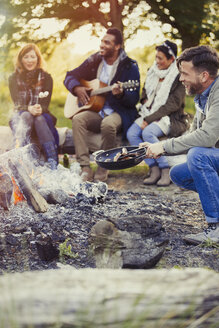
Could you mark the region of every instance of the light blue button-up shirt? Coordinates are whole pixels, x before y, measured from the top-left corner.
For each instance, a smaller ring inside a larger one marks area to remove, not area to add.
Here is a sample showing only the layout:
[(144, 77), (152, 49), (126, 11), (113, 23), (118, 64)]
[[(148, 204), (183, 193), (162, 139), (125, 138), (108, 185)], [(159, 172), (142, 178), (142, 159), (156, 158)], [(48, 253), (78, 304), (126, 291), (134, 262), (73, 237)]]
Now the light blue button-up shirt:
[(218, 77), (210, 84), (211, 85), (200, 94), (195, 96), (194, 101), (197, 106), (203, 111), (203, 113), (205, 112), (205, 108), (209, 95), (211, 89), (216, 81)]
[[(103, 67), (100, 76), (100, 80), (105, 83), (108, 84), (110, 78), (111, 72), (113, 67), (111, 65), (107, 65), (107, 64), (104, 59), (103, 62)], [(110, 106), (106, 100), (104, 106), (102, 109), (99, 113), (99, 114), (103, 119), (105, 115), (109, 115), (114, 111)]]

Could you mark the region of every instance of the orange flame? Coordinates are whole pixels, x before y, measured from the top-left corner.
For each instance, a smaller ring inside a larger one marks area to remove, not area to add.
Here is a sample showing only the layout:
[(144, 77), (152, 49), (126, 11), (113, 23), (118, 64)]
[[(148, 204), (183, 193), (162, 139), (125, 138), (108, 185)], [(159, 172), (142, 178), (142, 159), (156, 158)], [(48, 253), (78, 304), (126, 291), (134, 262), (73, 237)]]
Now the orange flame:
[[(20, 190), (13, 177), (11, 177), (11, 178), (13, 185), (13, 192), (14, 204), (16, 204), (21, 201), (23, 201), (26, 199), (23, 196), (23, 195)], [(2, 174), (3, 173), (0, 173), (0, 177)]]
[(11, 177), (13, 185), (13, 190), (14, 204), (16, 204), (21, 201), (24, 201), (25, 199), (18, 186), (15, 181), (13, 177)]

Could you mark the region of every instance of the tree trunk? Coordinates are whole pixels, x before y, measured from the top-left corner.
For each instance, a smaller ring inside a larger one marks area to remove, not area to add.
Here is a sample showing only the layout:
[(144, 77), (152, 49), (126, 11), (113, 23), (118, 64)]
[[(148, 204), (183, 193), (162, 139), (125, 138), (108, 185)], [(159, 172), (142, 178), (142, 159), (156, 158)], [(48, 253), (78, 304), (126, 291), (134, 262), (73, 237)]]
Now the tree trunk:
[(118, 3), (118, 0), (110, 0), (110, 14), (112, 23), (112, 27), (115, 27), (119, 29), (122, 33), (123, 35), (123, 31), (122, 14), (123, 6)]
[(200, 33), (196, 33), (192, 34), (193, 33), (188, 33), (188, 31), (185, 31), (185, 34), (182, 30), (181, 34), (182, 44), (182, 51), (188, 48), (193, 47), (199, 45), (199, 42), (201, 37)]

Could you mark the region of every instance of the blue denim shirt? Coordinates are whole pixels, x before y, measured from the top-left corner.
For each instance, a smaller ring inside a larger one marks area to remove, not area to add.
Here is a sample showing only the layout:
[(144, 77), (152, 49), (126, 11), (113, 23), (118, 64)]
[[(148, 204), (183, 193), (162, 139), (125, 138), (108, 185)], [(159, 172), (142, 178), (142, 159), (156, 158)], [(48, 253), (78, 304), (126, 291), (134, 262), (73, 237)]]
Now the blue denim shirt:
[(205, 108), (208, 98), (210, 91), (212, 87), (216, 81), (218, 77), (210, 84), (210, 86), (206, 89), (202, 92), (202, 93), (195, 96), (194, 101), (203, 112), (203, 113), (205, 112)]

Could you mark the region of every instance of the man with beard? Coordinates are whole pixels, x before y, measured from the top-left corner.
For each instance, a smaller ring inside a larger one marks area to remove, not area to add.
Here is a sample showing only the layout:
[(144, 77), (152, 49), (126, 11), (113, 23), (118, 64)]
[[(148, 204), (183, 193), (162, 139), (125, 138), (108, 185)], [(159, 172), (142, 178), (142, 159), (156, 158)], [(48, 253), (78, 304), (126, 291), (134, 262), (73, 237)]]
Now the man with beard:
[[(67, 72), (64, 83), (66, 87), (73, 95), (77, 97), (80, 108), (84, 108), (88, 105), (88, 110), (79, 111), (72, 119), (73, 136), (77, 160), (82, 168), (82, 177), (83, 181), (106, 181), (108, 176), (108, 171), (103, 168), (98, 167), (94, 177), (90, 164), (89, 151), (87, 139), (88, 130), (97, 133), (101, 132), (102, 142), (101, 149), (106, 150), (116, 147), (116, 135), (121, 129), (125, 139), (127, 130), (137, 116), (137, 111), (135, 106), (139, 99), (139, 84), (140, 76), (137, 62), (128, 57), (122, 48), (123, 40), (121, 32), (115, 28), (109, 28), (101, 41), (100, 51), (92, 55), (78, 67), (71, 71)], [(89, 103), (91, 99), (90, 94), (91, 88), (82, 81), (91, 81), (97, 78), (105, 84), (112, 86), (111, 91), (105, 94), (105, 101), (103, 106), (99, 111), (89, 107)], [(130, 80), (137, 81), (137, 87), (133, 89), (128, 89), (124, 88), (124, 83)]]
[(180, 79), (185, 87), (187, 95), (196, 95), (194, 99), (196, 108), (196, 112), (190, 132), (182, 136), (153, 144), (146, 143), (142, 143), (141, 146), (148, 146), (146, 156), (156, 158), (164, 153), (169, 154), (176, 154), (187, 151), (187, 162), (172, 167), (170, 174), (171, 180), (180, 187), (198, 192), (199, 196), (208, 226), (203, 232), (196, 234), (191, 234), (184, 237), (184, 241), (194, 244), (199, 244), (205, 241), (210, 240), (214, 242), (219, 242), (219, 79), (217, 75), (219, 66), (219, 59), (215, 50), (208, 46), (197, 46), (185, 50), (178, 59), (177, 63), (180, 73)]

